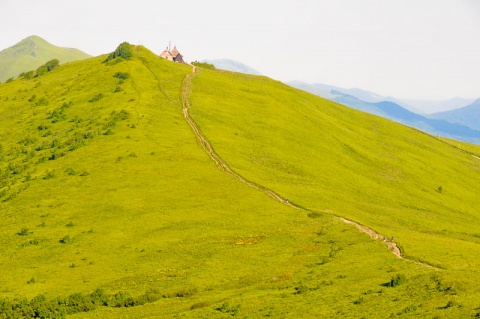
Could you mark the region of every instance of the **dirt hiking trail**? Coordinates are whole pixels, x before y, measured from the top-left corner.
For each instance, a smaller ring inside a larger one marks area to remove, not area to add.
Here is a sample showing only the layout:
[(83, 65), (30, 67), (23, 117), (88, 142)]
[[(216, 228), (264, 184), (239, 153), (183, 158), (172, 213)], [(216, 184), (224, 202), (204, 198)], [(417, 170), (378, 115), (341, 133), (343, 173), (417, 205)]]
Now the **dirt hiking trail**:
[[(286, 205), (296, 209), (307, 211), (308, 210), (291, 203), (276, 193), (245, 178), (232, 170), (228, 165), (214, 150), (195, 122), (191, 118), (188, 111), (190, 107), (189, 98), (191, 90), (192, 77), (196, 74), (196, 67), (192, 65), (192, 74), (187, 74), (183, 82), (181, 95), (182, 105), (182, 112), (185, 119), (191, 128), (201, 146), (207, 153), (219, 169), (225, 172), (241, 182), (263, 192), (274, 199)], [(393, 241), (384, 240), (384, 236), (367, 227), (353, 221), (336, 216), (345, 223), (356, 226), (359, 231), (368, 234), (373, 240), (381, 240), (385, 242), (389, 250), (398, 258), (408, 260), (429, 268), (439, 269), (428, 264), (409, 259), (403, 257), (400, 247)]]

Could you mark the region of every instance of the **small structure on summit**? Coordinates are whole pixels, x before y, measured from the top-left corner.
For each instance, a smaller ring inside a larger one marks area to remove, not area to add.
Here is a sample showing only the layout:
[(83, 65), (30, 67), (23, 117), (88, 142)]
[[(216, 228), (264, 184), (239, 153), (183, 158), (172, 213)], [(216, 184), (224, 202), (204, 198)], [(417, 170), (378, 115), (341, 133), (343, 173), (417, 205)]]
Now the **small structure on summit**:
[(175, 45), (173, 50), (170, 50), (170, 48), (168, 45), (165, 50), (160, 54), (160, 57), (164, 58), (170, 61), (181, 63), (185, 63), (183, 59), (183, 55), (181, 55)]

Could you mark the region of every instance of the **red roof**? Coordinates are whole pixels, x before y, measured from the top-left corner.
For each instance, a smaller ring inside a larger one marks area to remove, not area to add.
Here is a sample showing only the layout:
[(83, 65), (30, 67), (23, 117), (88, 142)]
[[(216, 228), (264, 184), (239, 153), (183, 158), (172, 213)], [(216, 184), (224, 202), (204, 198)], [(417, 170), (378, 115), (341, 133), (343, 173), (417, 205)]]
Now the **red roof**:
[(176, 47), (175, 45), (174, 48), (171, 52), (170, 52), (172, 56), (176, 57), (179, 53), (179, 52)]

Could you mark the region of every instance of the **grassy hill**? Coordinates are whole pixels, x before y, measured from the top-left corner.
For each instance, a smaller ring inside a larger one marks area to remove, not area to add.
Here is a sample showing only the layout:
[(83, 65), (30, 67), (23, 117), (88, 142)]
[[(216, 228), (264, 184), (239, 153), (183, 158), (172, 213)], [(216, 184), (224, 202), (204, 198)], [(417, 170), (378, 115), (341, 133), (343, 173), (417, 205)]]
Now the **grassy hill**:
[[(380, 318), (402, 316), (471, 317), (478, 314), (479, 218), (476, 191), (480, 160), (435, 138), (379, 118), (356, 111), (290, 88), (269, 78), (201, 69), (191, 78), (192, 68), (160, 59), (144, 47), (135, 47), (132, 60), (114, 59), (105, 64), (106, 55), (61, 66), (42, 76), (0, 84), (0, 238), (1, 248), (0, 303), (39, 316), (53, 310), (56, 316), (76, 318), (170, 318), (175, 317), (206, 318), (311, 317)], [(215, 150), (233, 170), (254, 183), (269, 188), (305, 210), (286, 205), (219, 169), (202, 147), (182, 114), (182, 96), (190, 97), (190, 114)], [(373, 240), (336, 216), (352, 219), (396, 240), (407, 259), (399, 259), (390, 252), (384, 242)]]
[(32, 70), (34, 70), (46, 62), (53, 59), (58, 59), (62, 63), (90, 58), (91, 56), (77, 49), (59, 47), (51, 44), (37, 36), (30, 36), (11, 47), (0, 51), (0, 82), (3, 82), (12, 77), (17, 77), (20, 73)]

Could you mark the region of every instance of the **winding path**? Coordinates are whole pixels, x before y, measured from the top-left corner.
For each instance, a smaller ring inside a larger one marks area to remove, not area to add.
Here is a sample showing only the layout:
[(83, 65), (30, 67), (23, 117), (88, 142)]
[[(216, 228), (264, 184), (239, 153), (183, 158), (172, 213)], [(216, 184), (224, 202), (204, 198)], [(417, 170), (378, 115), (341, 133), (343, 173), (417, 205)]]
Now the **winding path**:
[[(290, 207), (301, 210), (308, 210), (289, 202), (271, 190), (266, 188), (246, 179), (242, 176), (232, 170), (228, 165), (214, 150), (195, 122), (190, 117), (188, 110), (190, 108), (189, 97), (191, 90), (192, 77), (196, 74), (196, 67), (192, 65), (192, 74), (187, 74), (183, 82), (181, 95), (182, 103), (182, 112), (185, 119), (190, 126), (198, 141), (202, 147), (217, 166), (221, 170), (227, 173), (243, 183), (263, 192), (274, 199)], [(341, 220), (346, 223), (356, 226), (359, 231), (368, 234), (372, 239), (379, 240), (383, 240), (386, 244), (389, 250), (398, 258), (408, 260), (429, 268), (439, 269), (428, 264), (403, 257), (400, 247), (395, 242), (384, 240), (385, 236), (378, 233), (371, 229), (356, 222), (337, 216)]]

